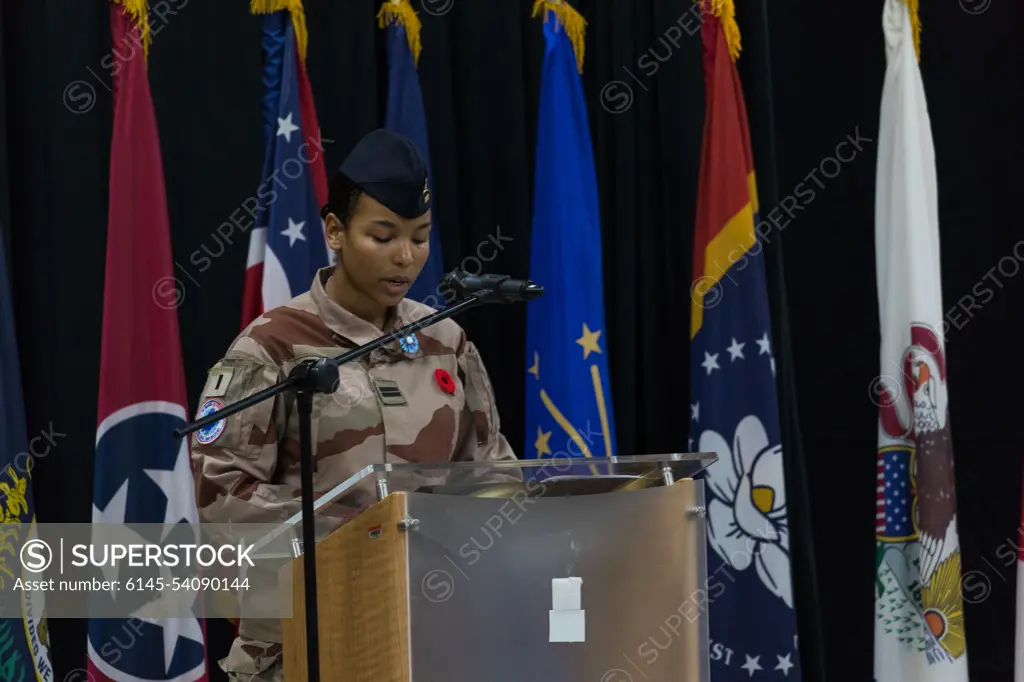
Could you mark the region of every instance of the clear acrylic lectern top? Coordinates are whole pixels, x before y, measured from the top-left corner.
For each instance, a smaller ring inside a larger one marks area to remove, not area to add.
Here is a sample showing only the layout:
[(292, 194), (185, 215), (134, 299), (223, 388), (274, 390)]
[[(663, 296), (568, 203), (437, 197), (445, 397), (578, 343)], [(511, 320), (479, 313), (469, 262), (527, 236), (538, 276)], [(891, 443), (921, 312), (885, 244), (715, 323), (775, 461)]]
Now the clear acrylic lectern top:
[[(561, 497), (622, 492), (672, 484), (678, 480), (694, 477), (717, 459), (716, 453), (674, 453), (600, 458), (557, 458), (524, 460), (414, 463), (375, 463), (365, 467), (315, 500), (316, 537), (318, 543), (358, 513), (394, 492), (403, 492), (488, 498), (516, 498)], [(256, 543), (256, 556), (265, 559), (301, 556), (302, 515), (299, 511)]]

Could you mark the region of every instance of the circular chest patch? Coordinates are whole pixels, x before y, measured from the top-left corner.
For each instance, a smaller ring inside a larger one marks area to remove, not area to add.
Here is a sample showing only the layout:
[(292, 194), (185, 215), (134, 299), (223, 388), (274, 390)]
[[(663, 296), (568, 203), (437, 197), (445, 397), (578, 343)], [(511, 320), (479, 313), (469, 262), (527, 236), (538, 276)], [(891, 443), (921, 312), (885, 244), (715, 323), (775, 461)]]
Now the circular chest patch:
[(419, 343), (418, 338), (414, 333), (404, 338), (400, 339), (400, 347), (407, 353), (416, 353), (419, 349)]
[[(226, 419), (220, 420), (196, 431), (196, 439), (199, 444), (208, 445), (214, 442), (224, 431), (226, 427)], [(197, 414), (197, 419), (203, 418), (223, 408), (224, 404), (220, 401), (216, 399), (209, 399), (202, 405)]]

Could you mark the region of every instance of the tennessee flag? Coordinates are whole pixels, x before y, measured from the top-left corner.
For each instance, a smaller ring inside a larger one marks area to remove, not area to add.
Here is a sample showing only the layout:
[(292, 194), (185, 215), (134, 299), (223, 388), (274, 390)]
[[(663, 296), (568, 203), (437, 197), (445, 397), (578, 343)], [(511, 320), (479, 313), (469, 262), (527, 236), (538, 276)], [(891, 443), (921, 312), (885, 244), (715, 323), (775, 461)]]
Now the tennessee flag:
[[(604, 318), (601, 236), (596, 179), (584, 96), (579, 72), (580, 62), (570, 35), (582, 40), (582, 18), (565, 2), (550, 4), (537, 2), (535, 14), (543, 11), (545, 44), (539, 107), (530, 278), (545, 287), (545, 295), (527, 306), (526, 457), (585, 458), (615, 455), (614, 418), (609, 383), (607, 345)], [(580, 467), (572, 473), (584, 474), (597, 467)]]
[[(116, 75), (114, 85), (114, 113), (110, 160), (109, 207), (93, 491), (92, 524), (191, 524), (182, 531), (186, 536), (198, 519), (187, 439), (175, 438), (172, 431), (187, 424), (187, 400), (176, 307), (181, 302), (173, 286), (171, 239), (158, 134), (143, 54), (136, 52)], [(169, 618), (101, 617), (107, 604), (116, 601), (110, 593), (91, 592), (95, 617), (88, 621), (86, 678), (91, 682), (208, 682), (204, 625), (197, 617)], [(141, 23), (146, 25), (145, 9), (136, 13), (112, 3), (111, 12), (113, 45), (138, 44)], [(147, 542), (160, 542), (159, 532), (145, 537)]]
[(880, 392), (877, 442), (874, 669), (876, 682), (967, 682), (968, 676), (955, 484), (947, 380), (948, 370), (944, 347), (936, 166), (929, 117), (916, 51), (916, 23), (902, 0), (884, 0), (883, 27), (887, 63), (881, 99), (875, 201), (876, 267), (880, 325)]
[(305, 21), (301, 7), (291, 12), (283, 9), (295, 2), (254, 2), (255, 11), (265, 11), (263, 35), (264, 61), (264, 116), (266, 152), (261, 184), (257, 190), (256, 224), (250, 237), (243, 298), (242, 329), (265, 311), (280, 305), (308, 289), (316, 270), (328, 264), (329, 258), (320, 211), (327, 201), (328, 188), (323, 160), (324, 144), (319, 130), (312, 93), (303, 62), (306, 43)]
[(755, 237), (758, 203), (747, 117), (735, 60), (739, 51), (739, 29), (720, 3), (704, 0), (702, 31), (706, 88), (706, 109), (695, 233), (691, 320), (691, 361), (690, 450), (717, 453), (719, 459), (706, 470), (708, 591), (711, 648), (710, 677), (717, 682), (801, 680), (791, 572), (789, 531), (768, 297), (762, 244)]

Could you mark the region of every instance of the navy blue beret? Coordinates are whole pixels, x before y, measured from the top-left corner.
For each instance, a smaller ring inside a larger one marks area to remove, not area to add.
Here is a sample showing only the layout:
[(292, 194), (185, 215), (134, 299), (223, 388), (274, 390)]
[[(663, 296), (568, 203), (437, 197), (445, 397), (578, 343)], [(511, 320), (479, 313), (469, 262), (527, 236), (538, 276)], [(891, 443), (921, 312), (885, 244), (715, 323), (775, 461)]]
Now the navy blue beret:
[[(403, 136), (385, 129), (378, 129), (364, 136), (346, 158), (338, 172), (390, 210), (407, 219), (420, 217), (429, 210), (431, 197), (427, 182), (426, 164), (413, 143)], [(337, 183), (331, 185), (329, 205), (335, 208), (348, 199), (335, 196)]]

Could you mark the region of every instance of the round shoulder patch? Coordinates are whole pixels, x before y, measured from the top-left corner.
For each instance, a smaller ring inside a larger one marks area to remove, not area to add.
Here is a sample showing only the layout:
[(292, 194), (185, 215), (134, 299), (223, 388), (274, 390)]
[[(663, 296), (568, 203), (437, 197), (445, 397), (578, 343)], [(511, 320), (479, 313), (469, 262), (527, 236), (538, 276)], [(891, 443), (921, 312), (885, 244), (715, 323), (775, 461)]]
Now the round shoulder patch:
[[(208, 445), (214, 442), (224, 431), (226, 427), (226, 420), (222, 419), (196, 431), (196, 439), (199, 444), (204, 445)], [(197, 420), (207, 416), (223, 408), (224, 404), (219, 400), (215, 399), (208, 399), (200, 408), (197, 414)]]

